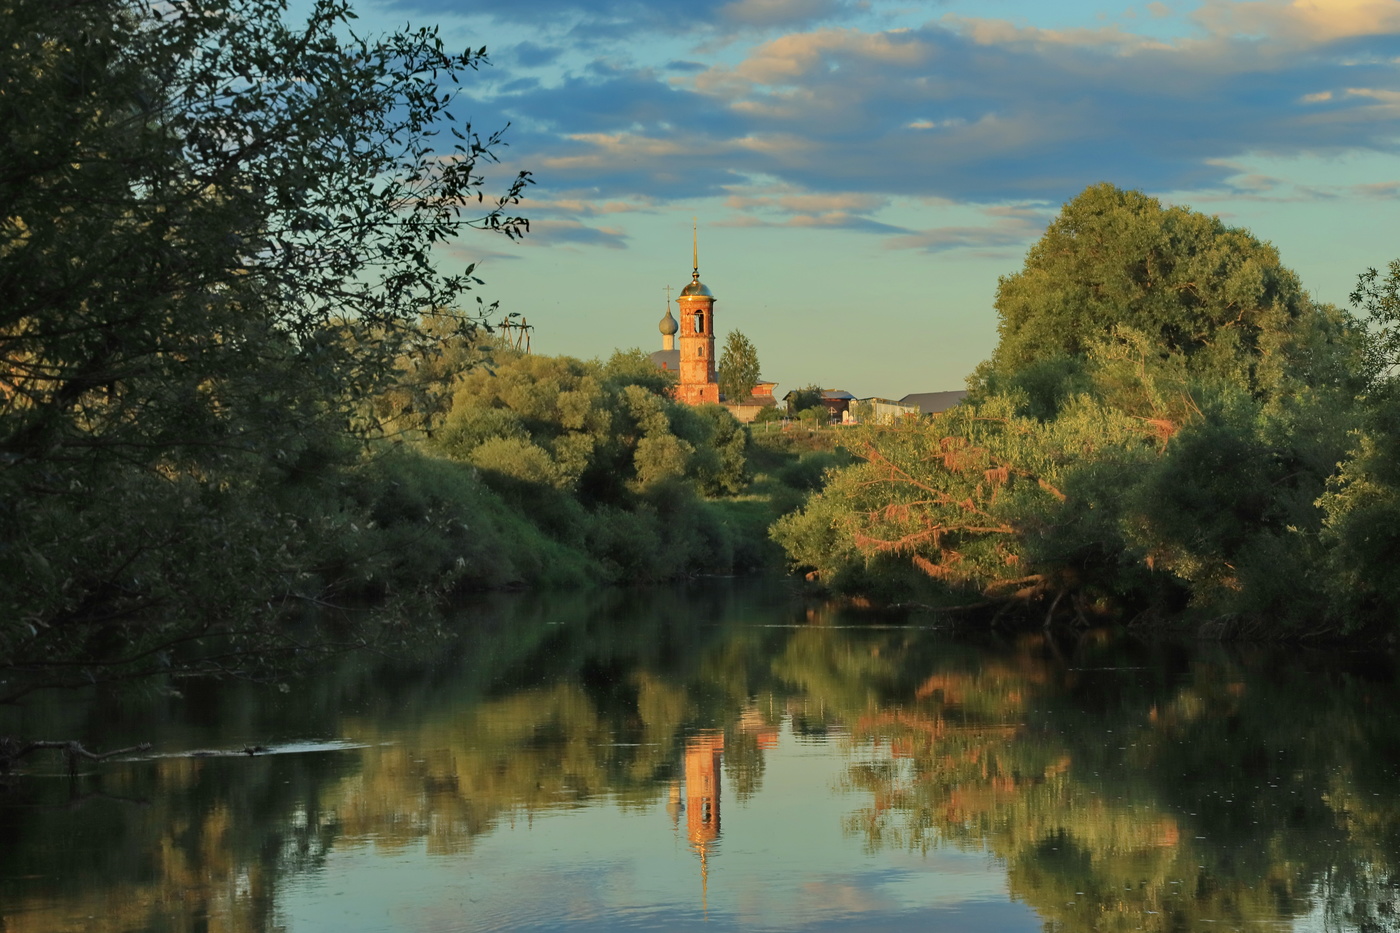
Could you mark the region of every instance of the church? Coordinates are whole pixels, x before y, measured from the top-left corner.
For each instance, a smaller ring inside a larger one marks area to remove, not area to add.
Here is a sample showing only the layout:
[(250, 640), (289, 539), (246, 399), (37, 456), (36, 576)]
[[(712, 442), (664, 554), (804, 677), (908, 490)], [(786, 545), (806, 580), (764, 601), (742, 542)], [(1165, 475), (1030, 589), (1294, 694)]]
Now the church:
[[(693, 235), (693, 259), (692, 280), (676, 299), (679, 321), (672, 315), (669, 297), (665, 315), (660, 321), (659, 330), (662, 336), (662, 349), (649, 355), (658, 368), (676, 373), (679, 379), (674, 392), (676, 400), (692, 405), (721, 402), (716, 366), (714, 319), (715, 296), (700, 280), (698, 269), (698, 230)], [(757, 409), (775, 404), (772, 394), (774, 383), (760, 381), (754, 388), (752, 397), (744, 400), (725, 400), (741, 421), (751, 421)]]
[(720, 402), (720, 396), (716, 368), (713, 316), (715, 298), (708, 288), (700, 282), (698, 267), (698, 230), (693, 235), (693, 263), (692, 280), (681, 292), (676, 301), (680, 317), (679, 322), (672, 316), (669, 299), (665, 316), (658, 325), (663, 338), (663, 349), (650, 355), (658, 367), (679, 374), (675, 395), (677, 400), (693, 405)]

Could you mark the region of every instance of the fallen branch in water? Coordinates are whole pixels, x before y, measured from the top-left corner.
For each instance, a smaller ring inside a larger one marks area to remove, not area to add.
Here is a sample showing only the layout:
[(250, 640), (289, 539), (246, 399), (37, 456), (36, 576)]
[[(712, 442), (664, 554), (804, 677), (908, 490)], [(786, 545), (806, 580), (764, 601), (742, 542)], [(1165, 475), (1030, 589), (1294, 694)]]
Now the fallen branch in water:
[(0, 773), (7, 773), (15, 762), (36, 751), (48, 749), (62, 750), (66, 754), (70, 776), (76, 774), (77, 762), (80, 757), (92, 761), (100, 761), (120, 755), (145, 752), (151, 749), (151, 743), (141, 743), (137, 745), (100, 753), (89, 751), (76, 741), (35, 741), (22, 745), (18, 741), (8, 737), (0, 737)]

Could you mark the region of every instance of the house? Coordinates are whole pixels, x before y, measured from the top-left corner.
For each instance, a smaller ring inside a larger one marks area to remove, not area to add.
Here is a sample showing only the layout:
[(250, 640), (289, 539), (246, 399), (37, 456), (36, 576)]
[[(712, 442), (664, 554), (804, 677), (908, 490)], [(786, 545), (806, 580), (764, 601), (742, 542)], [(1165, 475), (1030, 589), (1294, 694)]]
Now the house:
[(940, 413), (961, 403), (967, 394), (967, 390), (955, 390), (950, 391), (915, 393), (909, 394), (900, 399), (898, 405), (917, 408), (919, 413), (923, 415), (930, 415)]
[(823, 389), (821, 402), (827, 409), (832, 421), (841, 421), (849, 409), (851, 402), (855, 401), (855, 397), (850, 393), (844, 390), (829, 390)]
[(749, 398), (742, 401), (732, 401), (726, 398), (721, 402), (740, 423), (752, 423), (763, 409), (775, 407), (777, 403), (773, 395), (773, 390), (778, 383), (760, 380), (751, 391)]
[[(827, 411), (829, 419), (835, 421), (841, 421), (855, 398), (852, 394), (844, 390), (822, 389), (820, 402)], [(804, 390), (794, 390), (787, 393), (783, 399), (786, 408), (791, 411), (795, 395)]]

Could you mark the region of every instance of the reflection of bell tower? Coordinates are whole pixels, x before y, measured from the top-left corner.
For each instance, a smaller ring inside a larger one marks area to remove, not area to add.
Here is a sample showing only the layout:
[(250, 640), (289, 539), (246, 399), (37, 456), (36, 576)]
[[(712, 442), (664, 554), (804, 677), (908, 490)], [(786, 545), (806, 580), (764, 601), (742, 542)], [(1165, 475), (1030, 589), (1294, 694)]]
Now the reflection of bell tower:
[(687, 833), (690, 844), (700, 857), (701, 865), (702, 889), (707, 889), (709, 850), (720, 836), (720, 764), (724, 741), (721, 733), (694, 736), (687, 744), (685, 755), (685, 806)]
[(698, 271), (698, 227), (693, 233), (693, 281), (684, 288), (677, 299), (680, 316), (680, 340), (679, 383), (676, 388), (676, 399), (692, 405), (720, 402), (714, 351), (715, 343), (713, 317), (715, 298), (708, 288), (700, 282)]

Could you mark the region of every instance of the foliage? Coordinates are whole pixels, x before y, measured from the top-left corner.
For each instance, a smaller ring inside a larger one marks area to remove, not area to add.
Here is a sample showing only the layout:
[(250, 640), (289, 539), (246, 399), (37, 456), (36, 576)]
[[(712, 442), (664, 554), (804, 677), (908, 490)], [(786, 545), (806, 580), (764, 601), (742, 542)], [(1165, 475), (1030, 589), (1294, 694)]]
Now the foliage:
[[(867, 588), (883, 578), (905, 586), (910, 565), (947, 589), (974, 593), (994, 604), (1087, 621), (1096, 614), (1167, 616), (1185, 609), (1230, 631), (1262, 634), (1330, 632), (1356, 624), (1337, 598), (1338, 541), (1362, 540), (1388, 506), (1369, 477), (1382, 467), (1375, 456), (1342, 468), (1353, 483), (1330, 478), (1352, 450), (1365, 408), (1357, 399), (1368, 383), (1366, 336), (1343, 311), (1311, 302), (1268, 246), (1213, 219), (1106, 186), (1095, 186), (1071, 202), (1029, 253), (1024, 271), (1003, 279), (998, 294), (1002, 342), (972, 379), (970, 402), (920, 425), (852, 434), (861, 462), (830, 477), (825, 490), (773, 528), (797, 565), (814, 569), (830, 583)], [(1352, 526), (1336, 518), (1345, 503), (1358, 515)]]
[(821, 407), (822, 403), (822, 389), (814, 384), (793, 390), (787, 397), (787, 409), (789, 415), (794, 416), (805, 410)]
[(301, 655), (323, 641), (293, 633), (282, 609), (346, 591), (365, 571), (345, 566), (343, 580), (328, 577), (327, 548), (363, 517), (328, 506), (377, 425), (367, 401), (397, 380), (403, 359), (434, 357), (445, 334), (471, 341), (480, 318), (438, 310), (433, 333), (419, 326), (423, 309), (451, 309), (476, 281), (471, 268), (443, 273), (435, 264), (434, 245), (472, 226), (518, 235), (526, 222), (507, 213), (530, 179), (522, 174), (485, 202), (482, 174), (500, 140), (460, 126), (450, 112), (455, 88), (486, 61), (484, 51), (450, 54), (430, 29), (363, 40), (348, 29), (354, 13), (340, 0), (316, 0), (301, 28), (288, 25), (276, 0), (140, 6), (115, 0), (14, 1), (0, 19), (0, 159), (7, 168), (0, 189), (0, 413), (0, 548), (0, 662), (58, 673), (56, 682), (109, 679), (163, 670), (244, 670), (259, 655)]
[(719, 405), (691, 407), (670, 399), (670, 383), (640, 351), (622, 351), (603, 363), (496, 350), (485, 365), (469, 367), (454, 379), (451, 406), (431, 424), (431, 449), (479, 468), (483, 480), (554, 538), (602, 562), (596, 573), (600, 579), (663, 579), (688, 572), (731, 570), (735, 543), (700, 496), (733, 495), (748, 485), (749, 432)]
[(1400, 537), (1400, 423), (1400, 388), (1396, 368), (1400, 360), (1400, 260), (1392, 261), (1384, 279), (1372, 268), (1361, 275), (1351, 299), (1366, 315), (1370, 324), (1365, 373), (1370, 379), (1361, 421), (1354, 431), (1352, 455), (1339, 464), (1318, 504), (1327, 513), (1322, 539), (1331, 551), (1333, 572), (1328, 594), (1339, 610), (1357, 618), (1400, 619), (1400, 579), (1393, 556)]
[(1357, 285), (1350, 297), (1352, 305), (1365, 312), (1371, 326), (1371, 340), (1368, 347), (1368, 374), (1375, 378), (1394, 377), (1396, 367), (1400, 365), (1400, 259), (1391, 261), (1383, 279), (1374, 267), (1359, 275)]
[(1276, 249), (1241, 229), (1226, 227), (1218, 218), (1179, 207), (1166, 208), (1148, 196), (1103, 184), (1092, 186), (1070, 201), (1028, 253), (1023, 270), (1000, 280), (996, 296), (1000, 341), (973, 381), (987, 392), (1026, 390), (1033, 414), (1052, 417), (1058, 402), (1083, 389), (1076, 379), (1091, 348), (1124, 326), (1145, 336), (1156, 351), (1189, 361), (1192, 370), (1263, 391), (1276, 391), (1289, 381), (1316, 382), (1296, 334), (1314, 328), (1317, 313), (1295, 275), (1280, 264)]
[(736, 329), (728, 334), (717, 367), (718, 380), (721, 394), (727, 399), (734, 402), (742, 402), (749, 399), (760, 378), (760, 365), (757, 350), (749, 339)]
[(786, 465), (778, 471), (778, 478), (788, 486), (807, 491), (815, 491), (823, 488), (828, 472), (851, 464), (852, 458), (846, 448), (829, 451), (812, 451), (800, 455), (796, 461)]

